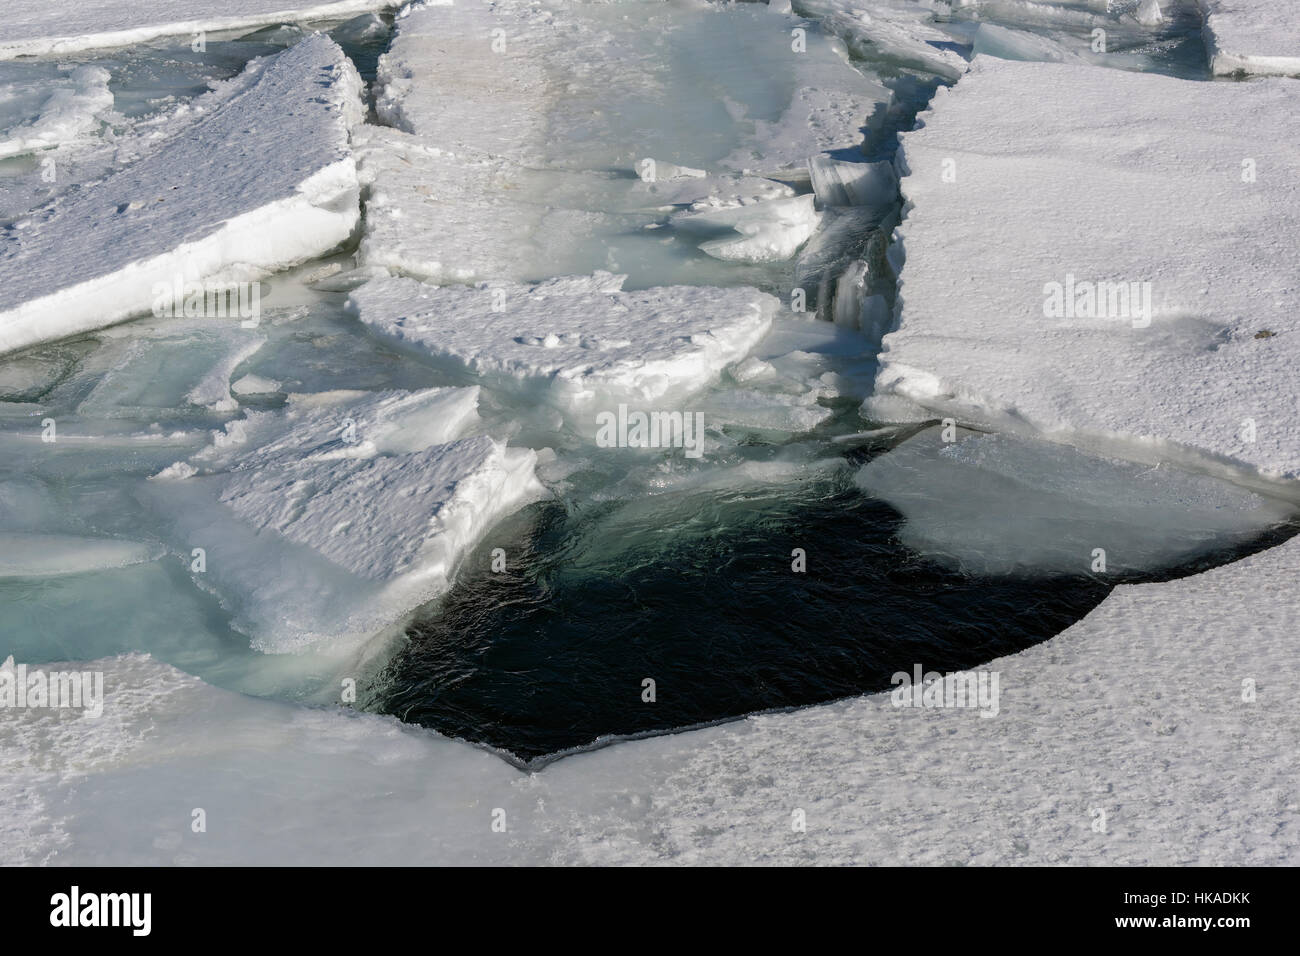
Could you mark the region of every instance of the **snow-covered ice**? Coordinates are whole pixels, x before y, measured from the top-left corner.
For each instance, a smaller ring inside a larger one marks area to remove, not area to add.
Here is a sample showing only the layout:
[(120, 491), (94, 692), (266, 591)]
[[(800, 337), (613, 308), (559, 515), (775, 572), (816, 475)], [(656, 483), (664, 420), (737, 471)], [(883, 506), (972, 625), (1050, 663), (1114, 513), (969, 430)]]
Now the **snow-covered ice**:
[(980, 57), (956, 87), (938, 93), (921, 129), (902, 136), (900, 164), (907, 211), (890, 254), (901, 266), (898, 329), (885, 337), (878, 388), (964, 420), (1000, 428), (1027, 428), (1076, 443), (1122, 444), (1125, 458), (1179, 458), (1273, 480), (1300, 476), (1300, 395), (1296, 249), (1300, 233), (1300, 162), (1291, 144), (1300, 141), (1300, 84), (1280, 79), (1228, 85), (1067, 65), (1011, 62)]
[(157, 474), (148, 495), (171, 520), (171, 540), (183, 554), (203, 548), (202, 567), (190, 566), (200, 586), (214, 590), (234, 615), (234, 623), (261, 651), (280, 652), (321, 644), (349, 648), (387, 631), (407, 613), (446, 590), (460, 560), (500, 517), (545, 494), (533, 475), (536, 452), (510, 448), (489, 436), (458, 437), (475, 422), (476, 388), (371, 393), (344, 391), (292, 397), (282, 411), (249, 411), (215, 432), (210, 446)]
[(1294, 11), (1273, 0), (1198, 0), (1205, 15), (1204, 35), (1212, 70), (1218, 76), (1238, 73), (1300, 76), (1300, 24)]
[(155, 285), (186, 281), (227, 282), (251, 280), (322, 254), (347, 239), (359, 219), (359, 188), (348, 135), (361, 116), (360, 79), (340, 48), (325, 36), (314, 36), (253, 67), (257, 79), (179, 136), (118, 172), (57, 201), (10, 227), (10, 239), (0, 254), (0, 353), (78, 333), (150, 311), (157, 301)]
[(726, 366), (745, 357), (766, 333), (780, 304), (774, 297), (749, 288), (667, 287), (621, 292), (623, 277), (601, 272), (589, 277), (563, 277), (538, 284), (498, 283), (437, 288), (406, 277), (372, 281), (352, 294), (350, 305), (374, 332), (473, 375), (484, 384), (547, 402), (566, 412), (611, 407), (621, 403), (655, 403), (686, 395), (712, 382)]
[(46, 55), (63, 55), (77, 51), (142, 43), (158, 37), (212, 32), (292, 21), (335, 19), (398, 7), (403, 0), (301, 0), (296, 4), (290, 0), (221, 0), (219, 6), (205, 0), (78, 0), (74, 4), (55, 0), (7, 0), (0, 43), (0, 59)]

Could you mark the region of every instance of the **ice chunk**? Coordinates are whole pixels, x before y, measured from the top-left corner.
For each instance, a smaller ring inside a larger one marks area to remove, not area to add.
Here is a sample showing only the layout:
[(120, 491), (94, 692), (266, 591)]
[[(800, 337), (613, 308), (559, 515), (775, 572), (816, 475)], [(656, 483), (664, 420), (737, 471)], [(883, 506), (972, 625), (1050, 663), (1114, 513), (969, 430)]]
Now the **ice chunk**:
[(803, 195), (789, 198), (676, 215), (671, 220), (673, 227), (681, 232), (699, 235), (724, 234), (700, 244), (700, 250), (718, 259), (757, 262), (789, 259), (816, 230), (820, 217), (815, 208), (813, 195)]
[(875, 59), (884, 58), (903, 65), (928, 71), (949, 79), (957, 79), (965, 69), (966, 61), (959, 51), (962, 45), (959, 35), (944, 32), (934, 20), (931, 5), (910, 0), (802, 0), (799, 8), (802, 13), (820, 18), (821, 26), (843, 38), (857, 55)]
[[(1186, 456), (1273, 478), (1300, 476), (1300, 377), (1300, 315), (1294, 307), (1295, 248), (1300, 238), (1300, 162), (1290, 144), (1300, 141), (1300, 86), (1285, 80), (1219, 84), (1069, 65), (1015, 62), (978, 57), (968, 77), (937, 97), (920, 130), (902, 135), (902, 190), (911, 206), (893, 249), (907, 254), (899, 282), (900, 326), (885, 338), (878, 387), (964, 421), (1043, 431), (1146, 460)], [(1078, 216), (1102, 198), (1107, 209), (1124, 209), (1122, 231), (1110, 215)], [(1052, 256), (1044, 259), (1042, 237), (1051, 236)], [(980, 240), (991, 230), (1003, 238), (995, 245)]]
[(370, 392), (350, 390), (290, 395), (283, 411), (250, 411), (214, 434), (214, 441), (191, 460), (205, 469), (238, 470), (280, 467), (286, 464), (409, 453), (454, 440), (476, 421), (478, 387)]
[(1108, 53), (1096, 52), (1088, 45), (1081, 41), (1068, 42), (1071, 38), (1057, 34), (1051, 36), (1020, 30), (1015, 30), (984, 22), (979, 25), (974, 35), (973, 53), (1015, 60), (1074, 63), (1086, 63), (1123, 69), (1158, 71), (1156, 63), (1152, 57), (1143, 53), (1130, 51)]
[(544, 494), (532, 472), (537, 454), (486, 437), (454, 438), (473, 420), (476, 388), (377, 393), (342, 392), (293, 397), (283, 412), (251, 412), (215, 433), (212, 445), (151, 481), (150, 496), (169, 518), (178, 548), (203, 548), (203, 566), (190, 566), (199, 584), (215, 591), (234, 614), (234, 626), (251, 636), (256, 648), (277, 653), (309, 646), (351, 647), (384, 633), (408, 612), (446, 590), (460, 560), (499, 518)]
[(232, 374), (237, 367), (254, 354), (265, 344), (265, 337), (247, 337), (235, 350), (227, 354), (220, 363), (213, 367), (196, 386), (187, 393), (186, 401), (220, 412), (233, 411), (237, 404), (232, 395), (230, 380)]
[(230, 384), (230, 392), (236, 396), (246, 396), (270, 394), (279, 391), (281, 383), (255, 374), (247, 374)]
[(833, 416), (833, 410), (816, 403), (816, 392), (810, 391), (795, 395), (776, 393), (754, 389), (727, 389), (718, 391), (691, 405), (691, 410), (702, 413), (709, 428), (731, 426), (763, 432), (798, 433), (809, 431)]
[(1132, 15), (1141, 25), (1150, 27), (1159, 25), (1164, 22), (1164, 17), (1159, 0), (1141, 0)]
[(55, 147), (74, 140), (96, 129), (104, 116), (113, 109), (114, 97), (108, 86), (111, 74), (101, 67), (84, 65), (74, 69), (69, 77), (72, 87), (56, 89), (45, 102), (38, 117), (30, 123), (0, 133), (0, 159)]
[(1283, 12), (1276, 0), (1198, 0), (1205, 15), (1204, 36), (1212, 70), (1217, 76), (1238, 73), (1300, 76), (1300, 24), (1291, 10)]
[(137, 418), (149, 423), (193, 413), (192, 404), (218, 414), (232, 413), (236, 406), (228, 387), (232, 373), (266, 343), (266, 336), (240, 327), (239, 320), (147, 319), (132, 326), (130, 336), (111, 329), (101, 333), (98, 347), (82, 358), (72, 386), (61, 391), (81, 396), (76, 405), (77, 415), (100, 418)]
[(162, 554), (162, 548), (145, 543), (111, 538), (95, 538), (48, 534), (0, 532), (0, 577), (34, 577), (75, 574), (111, 568), (117, 568), (154, 560)]
[(620, 291), (623, 277), (602, 273), (593, 276), (560, 278), (534, 285), (504, 283), (467, 287), (436, 288), (404, 277), (370, 282), (352, 294), (349, 305), (372, 330), (407, 347), (474, 374), (486, 384), (534, 397), (566, 410), (630, 402), (658, 402), (697, 390), (712, 381), (724, 367), (743, 358), (766, 333), (779, 304), (775, 297), (747, 288), (667, 287), (631, 292)]
[(880, 231), (881, 221), (877, 210), (865, 207), (833, 206), (823, 210), (819, 228), (801, 251), (795, 265), (795, 287), (804, 291), (806, 314), (828, 321), (834, 321), (837, 286), (844, 273), (873, 242), (883, 245), (886, 233)]
[(866, 464), (857, 475), (858, 486), (896, 507), (907, 520), (899, 535), (905, 545), (933, 559), (975, 575), (1019, 573), (1073, 574), (1151, 571), (1184, 563), (1212, 550), (1239, 545), (1290, 518), (1295, 508), (1205, 476), (1094, 457), (1063, 445), (1019, 440), (999, 435), (967, 436), (945, 443), (942, 428), (932, 427)]
[(887, 162), (851, 163), (837, 161), (824, 156), (810, 158), (808, 164), (812, 186), (818, 202), (828, 206), (856, 206), (885, 207), (897, 201), (897, 178), (892, 164)]
[(41, 216), (13, 224), (8, 245), (0, 254), (0, 352), (89, 330), (150, 311), (157, 299), (155, 285), (171, 286), (177, 280), (247, 281), (319, 255), (345, 240), (359, 219), (359, 188), (348, 144), (350, 127), (360, 119), (360, 77), (336, 44), (319, 34), (280, 54), (263, 67), (252, 86), (195, 123), (181, 135), (126, 168), (63, 199)]
[[(70, 4), (62, 0), (6, 0), (4, 38), (0, 39), (0, 59), (61, 54), (90, 49), (139, 44), (158, 37), (214, 32), (296, 20), (300, 21), (334, 19), (365, 12), (396, 8), (402, 0), (301, 0), (296, 4), (291, 0), (225, 0), (216, 8), (206, 0), (86, 0)], [(77, 32), (67, 32), (71, 25)]]

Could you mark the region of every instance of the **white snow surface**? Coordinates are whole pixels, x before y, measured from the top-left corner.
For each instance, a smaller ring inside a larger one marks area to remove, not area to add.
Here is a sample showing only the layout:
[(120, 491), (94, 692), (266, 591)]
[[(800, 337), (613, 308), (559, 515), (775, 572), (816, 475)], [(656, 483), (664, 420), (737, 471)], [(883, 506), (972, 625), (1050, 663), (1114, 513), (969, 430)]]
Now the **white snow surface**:
[(1300, 76), (1300, 20), (1294, 8), (1271, 0), (1198, 0), (1205, 15), (1204, 36), (1212, 70), (1217, 76), (1237, 73)]
[[(877, 389), (970, 422), (1011, 430), (1022, 428), (1080, 444), (1122, 444), (1124, 458), (1176, 458), (1236, 473), (1246, 480), (1300, 477), (1300, 375), (1300, 308), (1296, 252), (1300, 218), (1300, 84), (1280, 79), (1237, 84), (1207, 83), (1069, 65), (1013, 62), (980, 57), (954, 89), (939, 92), (920, 129), (901, 136), (901, 188), (908, 203), (890, 258), (900, 265), (898, 328), (884, 338)], [(1150, 283), (1151, 319), (1046, 317), (1052, 282), (1063, 288), (1071, 280), (1078, 294), (1100, 282)]]
[(83, 50), (134, 45), (159, 37), (212, 32), (295, 21), (333, 19), (398, 7), (404, 0), (325, 0), (294, 3), (289, 0), (222, 0), (217, 4), (203, 0), (43, 0), (6, 0), (0, 35), (0, 59), (39, 55), (61, 55)]
[[(1292, 651), (1300, 614), (1286, 595), (1300, 572), (1300, 540), (1191, 578), (1159, 585), (1122, 586), (1082, 621), (1050, 641), (989, 665), (1000, 674), (1000, 713), (989, 720), (970, 709), (899, 708), (880, 694), (577, 754), (531, 774), (513, 769), (490, 753), (387, 718), (240, 697), (138, 654), (75, 667), (106, 672), (104, 717), (88, 720), (71, 711), (0, 711), (0, 861), (76, 864), (267, 863), (439, 863), (1045, 865), (1272, 865), (1300, 863), (1296, 790), (1300, 711), (1290, 690), (1300, 679), (1300, 663)], [(193, 835), (189, 827), (193, 793), (203, 793), (210, 833)], [(493, 808), (506, 810), (507, 833), (492, 833)], [(793, 810), (805, 810), (807, 833), (792, 832)], [(1094, 832), (1097, 809), (1106, 812), (1106, 833)], [(1246, 679), (1256, 681), (1254, 700), (1243, 700)]]
[(256, 648), (276, 653), (316, 645), (347, 649), (386, 632), (408, 612), (446, 590), (461, 559), (500, 518), (544, 494), (533, 473), (536, 452), (507, 447), (489, 436), (458, 437), (476, 422), (477, 388), (439, 388), (402, 392), (333, 392), (291, 397), (283, 411), (250, 411), (214, 433), (212, 445), (156, 475), (149, 491), (171, 523), (178, 549), (205, 548), (205, 568), (191, 567), (200, 586), (211, 589), (231, 608), (238, 629), (250, 635)]
[(318, 34), (273, 57), (249, 66), (257, 79), (172, 140), (119, 171), (53, 203), (14, 225), (0, 255), (0, 353), (101, 327), (151, 310), (155, 301), (154, 286), (176, 281), (247, 281), (318, 256), (345, 240), (359, 219), (359, 188), (349, 144), (350, 129), (361, 119), (360, 79), (338, 45)]
[(439, 288), (406, 278), (374, 279), (352, 294), (349, 305), (374, 332), (441, 362), (469, 372), (486, 384), (539, 398), (567, 412), (614, 406), (621, 402), (657, 403), (698, 390), (713, 381), (725, 367), (744, 358), (767, 332), (780, 304), (775, 297), (749, 288), (667, 287), (621, 292), (623, 277), (599, 272), (592, 276), (561, 277), (537, 284), (499, 283)]

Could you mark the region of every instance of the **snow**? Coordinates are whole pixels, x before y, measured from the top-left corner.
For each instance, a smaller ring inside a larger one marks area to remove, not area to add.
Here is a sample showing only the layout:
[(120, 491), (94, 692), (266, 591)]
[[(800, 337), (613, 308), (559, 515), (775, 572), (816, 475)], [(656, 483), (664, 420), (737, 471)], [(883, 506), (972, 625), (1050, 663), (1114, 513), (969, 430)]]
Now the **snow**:
[[(933, 426), (864, 465), (857, 475), (858, 487), (892, 504), (906, 519), (899, 539), (909, 548), (970, 574), (1083, 574), (1092, 571), (1100, 576), (1181, 566), (1216, 549), (1243, 544), (1291, 517), (1295, 505), (1268, 499), (1207, 476), (1090, 456), (1066, 446), (995, 435), (965, 435), (945, 443), (941, 429)], [(1104, 552), (1105, 570), (1096, 565), (1098, 548)]]
[(113, 108), (114, 98), (109, 86), (110, 73), (101, 67), (83, 65), (72, 70), (69, 79), (71, 86), (59, 88), (52, 92), (41, 108), (39, 115), (30, 122), (0, 133), (0, 159), (52, 148), (75, 140), (93, 131)]
[(470, 287), (433, 287), (405, 277), (372, 281), (352, 294), (349, 305), (375, 333), (476, 376), (484, 384), (542, 400), (566, 412), (616, 407), (620, 403), (661, 403), (704, 387), (728, 365), (745, 357), (767, 331), (780, 304), (774, 297), (749, 288), (667, 287), (621, 292), (623, 277), (600, 272), (590, 277), (563, 277), (538, 284), (494, 283)]
[(1274, 0), (1198, 0), (1205, 16), (1204, 35), (1213, 73), (1217, 75), (1229, 75), (1239, 72), (1254, 74), (1300, 76), (1300, 26), (1292, 10), (1285, 10)]
[(6, 0), (3, 34), (0, 38), (0, 60), (28, 56), (63, 55), (83, 50), (139, 44), (158, 37), (214, 32), (286, 22), (343, 18), (362, 13), (397, 8), (402, 0), (308, 0), (295, 6), (290, 0), (222, 0), (217, 11), (208, 0), (79, 0), (74, 5), (51, 0)]
[(255, 66), (256, 81), (173, 139), (127, 167), (12, 225), (10, 242), (0, 255), (0, 353), (78, 333), (150, 311), (155, 301), (154, 284), (172, 285), (178, 278), (216, 282), (248, 281), (322, 254), (346, 239), (359, 219), (359, 191), (348, 133), (361, 117), (360, 79), (340, 48), (324, 36), (314, 36)]
[(152, 560), (160, 556), (160, 550), (144, 543), (118, 539), (78, 537), (63, 535), (0, 532), (0, 577), (34, 577), (82, 573), (88, 571), (122, 567)]
[(183, 554), (204, 548), (204, 567), (190, 567), (199, 585), (214, 591), (233, 612), (235, 628), (249, 635), (259, 650), (282, 652), (320, 645), (349, 649), (389, 631), (405, 614), (446, 590), (461, 558), (479, 542), (497, 520), (545, 493), (533, 475), (536, 452), (510, 448), (489, 436), (458, 437), (475, 422), (476, 388), (442, 388), (402, 392), (337, 392), (291, 396), (283, 411), (249, 411), (214, 434), (210, 446), (159, 473), (151, 484), (151, 497), (170, 519), (172, 539)]
[[(949, 91), (940, 91), (918, 130), (901, 136), (901, 189), (909, 204), (890, 256), (901, 267), (899, 327), (884, 338), (878, 389), (964, 421), (1117, 451), (1136, 460), (1170, 459), (1255, 481), (1300, 476), (1300, 380), (1293, 374), (1300, 356), (1294, 251), (1300, 231), (1300, 165), (1290, 144), (1300, 141), (1300, 85), (1282, 79), (1223, 85), (1059, 64), (1021, 63), (978, 57), (970, 74)], [(1102, 282), (1139, 283), (1126, 319), (1117, 297), (1112, 318), (1055, 317), (1068, 285), (1080, 302)], [(1145, 291), (1150, 293), (1150, 317), (1139, 305)]]
[[(1287, 692), (1300, 678), (1292, 644), (1300, 618), (1286, 595), (1300, 570), (1300, 541), (1191, 578), (1164, 584), (1119, 587), (1089, 616), (1051, 641), (994, 663), (1002, 690), (998, 717), (984, 720), (975, 710), (900, 708), (880, 694), (577, 754), (531, 774), (515, 770), (492, 754), (383, 717), (253, 699), (217, 689), (140, 654), (74, 666), (104, 672), (105, 713), (98, 721), (55, 711), (0, 711), (0, 857), (6, 863), (52, 861), (68, 864), (328, 863), (342, 856), (358, 864), (435, 863), (1045, 865), (1293, 865), (1300, 861), (1293, 794), (1300, 715)], [(201, 793), (210, 833), (194, 834), (189, 827), (193, 793)], [(491, 832), (495, 808), (506, 811), (507, 832)], [(796, 807), (807, 814), (807, 833), (791, 831)], [(1093, 831), (1098, 809), (1106, 813), (1105, 832)]]

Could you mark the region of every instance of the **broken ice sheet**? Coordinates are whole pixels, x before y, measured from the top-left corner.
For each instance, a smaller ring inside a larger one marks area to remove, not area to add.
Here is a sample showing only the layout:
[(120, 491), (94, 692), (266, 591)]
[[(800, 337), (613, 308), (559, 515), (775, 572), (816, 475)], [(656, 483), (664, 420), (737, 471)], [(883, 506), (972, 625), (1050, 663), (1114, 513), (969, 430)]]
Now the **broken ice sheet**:
[(254, 648), (279, 653), (320, 645), (336, 650), (354, 649), (397, 625), (403, 615), (445, 590), (463, 553), (477, 544), (498, 519), (545, 494), (533, 473), (537, 454), (485, 436), (458, 438), (475, 421), (476, 388), (373, 393), (339, 392), (292, 397), (283, 411), (251, 411), (215, 433), (208, 448), (162, 471), (148, 486), (146, 497), (167, 516), (169, 537), (183, 554), (202, 548), (202, 567), (190, 565), (197, 585), (213, 591), (233, 615), (234, 626), (251, 637)]
[(561, 277), (538, 284), (499, 283), (441, 288), (402, 278), (374, 280), (351, 294), (350, 307), (373, 332), (435, 362), (469, 373), (487, 385), (579, 415), (625, 403), (664, 403), (709, 385), (726, 366), (743, 358), (765, 335), (780, 304), (774, 297), (749, 288), (667, 287), (621, 292), (623, 276), (599, 273), (592, 276)]
[(157, 283), (205, 279), (248, 281), (314, 257), (345, 241), (359, 218), (359, 188), (349, 146), (350, 129), (361, 120), (360, 79), (339, 46), (319, 34), (249, 69), (250, 86), (139, 160), (10, 226), (11, 240), (0, 254), (0, 352), (109, 325), (152, 309)]
[(1240, 545), (1293, 517), (1295, 507), (1204, 475), (1091, 456), (1067, 445), (961, 431), (952, 442), (943, 441), (943, 427), (930, 427), (861, 467), (856, 482), (865, 492), (885, 500), (904, 515), (901, 543), (926, 557), (970, 574), (1117, 574), (1155, 571), (1181, 564), (1213, 551)]

